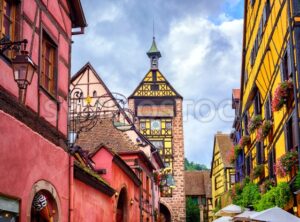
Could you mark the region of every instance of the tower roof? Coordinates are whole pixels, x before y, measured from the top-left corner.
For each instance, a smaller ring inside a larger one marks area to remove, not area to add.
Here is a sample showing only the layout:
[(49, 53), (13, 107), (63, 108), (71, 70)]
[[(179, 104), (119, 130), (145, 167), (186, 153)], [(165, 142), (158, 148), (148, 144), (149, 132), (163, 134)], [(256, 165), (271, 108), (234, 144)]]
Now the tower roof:
[(147, 53), (148, 57), (157, 56), (160, 58), (161, 56), (161, 54), (157, 47), (155, 39), (155, 37), (153, 37), (153, 39), (151, 47)]

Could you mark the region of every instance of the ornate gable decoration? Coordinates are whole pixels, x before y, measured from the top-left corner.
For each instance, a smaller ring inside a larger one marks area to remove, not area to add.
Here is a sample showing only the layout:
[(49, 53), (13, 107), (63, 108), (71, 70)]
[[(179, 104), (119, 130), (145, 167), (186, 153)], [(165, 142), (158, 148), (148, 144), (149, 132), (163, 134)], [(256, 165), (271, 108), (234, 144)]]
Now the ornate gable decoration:
[(170, 84), (160, 72), (159, 70), (155, 70), (151, 69), (146, 75), (142, 81), (131, 96), (129, 97), (181, 97)]

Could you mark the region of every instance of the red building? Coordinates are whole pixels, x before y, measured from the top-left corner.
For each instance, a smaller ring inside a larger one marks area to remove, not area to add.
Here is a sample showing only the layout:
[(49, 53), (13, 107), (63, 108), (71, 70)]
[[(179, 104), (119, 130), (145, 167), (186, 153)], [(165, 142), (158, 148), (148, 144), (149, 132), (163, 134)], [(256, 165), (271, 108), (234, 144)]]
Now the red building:
[[(81, 6), (80, 0), (26, 0), (18, 1), (0, 0), (1, 20), (3, 24), (0, 29), (1, 33), (0, 48), (0, 133), (1, 137), (0, 144), (1, 149), (0, 160), (0, 220), (9, 221), (13, 218), (20, 221), (42, 221), (42, 217), (48, 221), (69, 221), (72, 211), (69, 211), (70, 201), (70, 179), (73, 175), (69, 162), (69, 156), (66, 152), (67, 118), (67, 100), (71, 61), (71, 39), (73, 34), (82, 33), (86, 23)], [(27, 71), (20, 66), (20, 62), (28, 66)], [(19, 47), (29, 54), (15, 50)], [(35, 69), (32, 80), (30, 71)], [(74, 28), (80, 28), (80, 32), (74, 32)], [(26, 82), (23, 77), (27, 77)]]
[[(88, 62), (79, 72), (72, 77), (71, 84), (71, 90), (78, 88), (80, 93), (71, 94), (71, 116), (80, 113), (80, 108), (83, 114), (87, 110), (92, 110), (92, 113), (97, 113), (97, 120), (94, 124), (87, 132), (81, 131), (76, 142), (82, 149), (86, 159), (94, 173), (98, 177), (116, 191), (117, 197), (102, 203), (102, 206), (97, 206), (98, 210), (94, 211), (93, 219), (89, 221), (96, 221), (94, 218), (103, 218), (99, 215), (107, 216), (102, 212), (111, 212), (109, 221), (123, 221), (122, 218), (126, 221), (156, 221), (159, 207), (159, 191), (158, 184), (154, 180), (154, 173), (164, 167), (161, 157), (155, 147), (142, 135), (134, 127), (123, 131), (118, 130), (114, 122), (114, 117), (116, 113), (123, 117), (123, 110), (118, 104), (117, 100), (103, 82), (91, 65)], [(75, 201), (74, 209), (79, 216), (76, 218), (82, 218), (82, 215), (89, 213), (87, 208), (79, 207), (81, 203), (89, 201), (89, 197), (100, 197), (99, 191), (90, 189), (85, 191), (85, 195), (81, 195), (80, 201)], [(81, 185), (80, 187), (75, 188), (75, 200), (78, 194), (76, 189), (80, 189), (80, 194), (85, 190)], [(102, 106), (97, 106), (97, 104), (102, 104)], [(86, 109), (81, 107), (90, 107)]]

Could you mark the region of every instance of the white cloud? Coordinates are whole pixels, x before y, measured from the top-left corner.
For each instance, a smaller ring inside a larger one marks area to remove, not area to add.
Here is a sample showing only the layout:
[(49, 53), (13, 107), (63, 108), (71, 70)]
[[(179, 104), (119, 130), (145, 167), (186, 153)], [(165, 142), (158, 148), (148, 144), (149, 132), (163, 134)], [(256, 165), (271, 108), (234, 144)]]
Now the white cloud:
[[(156, 23), (157, 43), (163, 56), (160, 61), (160, 69), (175, 88), (184, 98), (192, 101), (207, 100), (214, 104), (216, 113), (223, 111), (228, 115), (232, 114), (230, 108), (218, 107), (221, 102), (231, 97), (231, 89), (239, 86), (242, 36), (242, 19), (233, 19), (234, 15), (224, 11), (218, 15), (224, 3), (230, 8), (235, 7), (241, 0), (217, 0), (207, 4), (206, 0), (185, 2), (177, 4), (158, 0), (141, 2), (137, 0), (121, 1), (99, 1), (95, 0), (84, 3), (87, 20), (89, 24), (84, 35), (73, 37), (75, 41), (72, 56), (73, 56), (72, 65), (73, 73), (80, 69), (87, 61), (91, 62), (109, 88), (114, 92), (120, 92), (128, 96), (136, 87), (149, 69), (149, 61), (145, 53), (151, 45), (152, 19), (157, 17)], [(185, 154), (190, 160), (210, 165), (214, 135), (217, 131), (230, 132), (232, 122), (223, 120), (218, 114), (210, 122), (202, 122), (191, 113), (184, 112), (190, 118), (184, 122), (185, 142)], [(149, 8), (154, 9), (155, 13), (150, 12)], [(216, 21), (209, 20), (212, 16)], [(204, 113), (208, 110), (200, 110)]]
[[(176, 21), (171, 24), (169, 32), (160, 45), (162, 45), (161, 50), (168, 53), (162, 59), (162, 70), (178, 92), (182, 94), (185, 99), (195, 101), (194, 104), (200, 101), (207, 101), (214, 105), (211, 116), (215, 117), (206, 122), (201, 122), (201, 118), (193, 116), (195, 113), (189, 113), (188, 121), (184, 122), (185, 140), (185, 152), (187, 157), (191, 160), (203, 163), (209, 166), (212, 156), (213, 141), (214, 135), (217, 131), (230, 132), (232, 123), (228, 117), (234, 115), (230, 106), (218, 107), (223, 101), (230, 100), (231, 94), (231, 89), (239, 86), (241, 53), (242, 31), (242, 25), (243, 21), (240, 19), (234, 20), (227, 17), (219, 24), (215, 24), (207, 19), (202, 17), (187, 17), (179, 21)], [(197, 109), (196, 113), (200, 113)], [(223, 118), (226, 114), (226, 119)]]

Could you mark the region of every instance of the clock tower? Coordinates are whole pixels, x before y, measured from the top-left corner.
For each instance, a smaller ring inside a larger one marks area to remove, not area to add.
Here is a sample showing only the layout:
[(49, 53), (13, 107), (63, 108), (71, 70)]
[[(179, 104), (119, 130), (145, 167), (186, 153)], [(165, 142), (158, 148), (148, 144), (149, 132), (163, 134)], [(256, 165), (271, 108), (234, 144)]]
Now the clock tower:
[(183, 98), (172, 86), (167, 80), (164, 75), (160, 72), (158, 64), (161, 54), (157, 47), (154, 36), (151, 47), (147, 54), (150, 60), (150, 69), (138, 86), (129, 98), (129, 106), (134, 111), (137, 118), (137, 127), (143, 135), (149, 139), (157, 149), (161, 156), (165, 164), (166, 168), (160, 184), (161, 189), (160, 206), (160, 216), (165, 218), (168, 221), (176, 221), (180, 222), (185, 221), (185, 201), (184, 178), (184, 141), (183, 134), (182, 111), (182, 104)]

